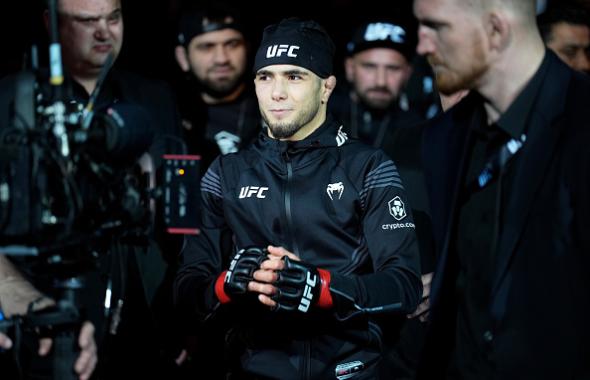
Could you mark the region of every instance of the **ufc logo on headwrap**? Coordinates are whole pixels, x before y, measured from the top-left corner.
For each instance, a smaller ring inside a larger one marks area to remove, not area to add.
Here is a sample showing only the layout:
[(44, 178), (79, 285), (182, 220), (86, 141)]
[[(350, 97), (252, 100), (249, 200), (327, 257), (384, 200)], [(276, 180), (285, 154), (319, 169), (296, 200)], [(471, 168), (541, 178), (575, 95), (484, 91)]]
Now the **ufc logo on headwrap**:
[(283, 53), (287, 53), (288, 58), (289, 57), (298, 57), (294, 50), (297, 50), (301, 47), (294, 45), (290, 45), (283, 44), (279, 45), (272, 45), (267, 48), (266, 58), (280, 57)]

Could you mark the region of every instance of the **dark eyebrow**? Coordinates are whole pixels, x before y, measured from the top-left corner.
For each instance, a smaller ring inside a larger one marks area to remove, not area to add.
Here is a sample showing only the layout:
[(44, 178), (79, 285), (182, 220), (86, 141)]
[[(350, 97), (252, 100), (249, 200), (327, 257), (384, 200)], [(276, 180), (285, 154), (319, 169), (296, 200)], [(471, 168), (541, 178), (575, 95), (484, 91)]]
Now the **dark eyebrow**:
[(296, 76), (308, 77), (310, 73), (302, 70), (292, 69), (294, 70), (288, 70), (278, 73), (273, 72), (268, 70), (261, 70), (256, 73), (256, 76), (274, 76), (276, 75), (289, 76), (298, 75)]
[(282, 73), (283, 75), (288, 76), (294, 75), (303, 76), (308, 76), (309, 74), (308, 72), (300, 70), (296, 70), (289, 70)]
[(122, 10), (121, 8), (117, 8), (115, 9), (109, 14), (110, 16), (122, 14)]
[(223, 44), (244, 43), (244, 39), (240, 37), (234, 37), (224, 41), (223, 40)]
[(566, 43), (565, 48), (581, 49), (583, 50), (589, 48), (584, 45), (585, 44), (579, 43)]
[(259, 70), (256, 74), (256, 76), (260, 76), (262, 75), (269, 76), (273, 75), (273, 73), (267, 70)]

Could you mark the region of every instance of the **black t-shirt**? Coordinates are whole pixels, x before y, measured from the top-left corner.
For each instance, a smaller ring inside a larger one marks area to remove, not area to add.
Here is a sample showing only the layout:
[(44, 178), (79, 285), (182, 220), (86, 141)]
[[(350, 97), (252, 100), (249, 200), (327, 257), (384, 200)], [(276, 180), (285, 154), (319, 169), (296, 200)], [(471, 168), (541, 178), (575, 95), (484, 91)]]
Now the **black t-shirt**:
[(189, 153), (201, 155), (201, 168), (204, 173), (216, 156), (235, 152), (255, 141), (261, 126), (261, 118), (256, 97), (252, 89), (248, 88), (244, 91), (233, 101), (214, 105), (206, 105), (201, 99), (196, 88), (186, 89), (181, 98), (180, 106), (183, 122), (183, 136), (188, 148)]

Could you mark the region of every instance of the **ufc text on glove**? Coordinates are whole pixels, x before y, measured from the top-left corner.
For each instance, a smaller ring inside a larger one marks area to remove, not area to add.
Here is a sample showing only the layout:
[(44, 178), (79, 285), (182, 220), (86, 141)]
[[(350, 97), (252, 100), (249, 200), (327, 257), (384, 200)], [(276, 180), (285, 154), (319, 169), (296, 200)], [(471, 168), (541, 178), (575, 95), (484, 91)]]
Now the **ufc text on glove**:
[(300, 261), (291, 260), (286, 255), (282, 259), (284, 262), (284, 268), (278, 272), (278, 280), (273, 284), (277, 287), (277, 292), (272, 298), (277, 304), (275, 308), (276, 311), (297, 311), (305, 313), (309, 311), (310, 307), (314, 305), (321, 308), (331, 308), (333, 303), (329, 288), (331, 277), (330, 272)]

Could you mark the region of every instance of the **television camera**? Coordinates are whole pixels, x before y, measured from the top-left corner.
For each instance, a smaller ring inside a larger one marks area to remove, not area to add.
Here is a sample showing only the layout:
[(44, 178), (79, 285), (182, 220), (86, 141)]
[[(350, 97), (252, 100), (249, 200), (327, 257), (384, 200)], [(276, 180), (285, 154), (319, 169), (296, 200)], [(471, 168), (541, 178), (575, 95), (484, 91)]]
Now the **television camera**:
[[(0, 321), (0, 331), (14, 333), (15, 329), (38, 331), (52, 331), (54, 338), (54, 379), (75, 379), (72, 369), (77, 353), (75, 332), (81, 324), (78, 294), (83, 285), (82, 274), (94, 268), (101, 255), (122, 244), (146, 244), (157, 212), (168, 232), (185, 234), (197, 233), (197, 197), (189, 197), (187, 191), (199, 187), (199, 157), (183, 155), (165, 155), (158, 173), (145, 171), (144, 159), (156, 135), (150, 114), (139, 105), (119, 102), (102, 109), (95, 109), (95, 103), (113, 59), (107, 61), (87, 104), (80, 107), (72, 104), (65, 96), (60, 58), (51, 56), (56, 49), (50, 48), (50, 78), (44, 78), (39, 71), (26, 71), (18, 74), (14, 82), (11, 122), (0, 126), (0, 253), (12, 258), (34, 278), (41, 277), (50, 280), (57, 306), (48, 310)], [(51, 43), (57, 41), (55, 28), (51, 28)], [(54, 1), (50, 1), (50, 14), (55, 15)]]

